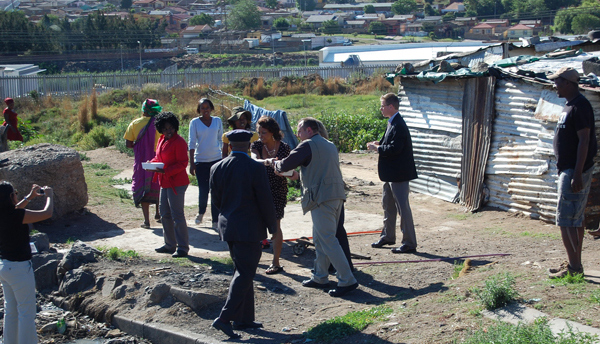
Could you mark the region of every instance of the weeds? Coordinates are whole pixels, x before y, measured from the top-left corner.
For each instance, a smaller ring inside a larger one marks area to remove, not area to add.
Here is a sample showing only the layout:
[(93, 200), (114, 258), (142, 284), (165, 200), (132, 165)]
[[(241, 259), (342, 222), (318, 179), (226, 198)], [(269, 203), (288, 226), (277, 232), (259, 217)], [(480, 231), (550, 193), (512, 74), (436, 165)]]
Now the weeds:
[(76, 238), (71, 237), (67, 238), (67, 239), (65, 243), (68, 245), (70, 245), (74, 244), (77, 240)]
[(485, 285), (483, 289), (477, 288), (475, 287), (470, 290), (477, 295), (484, 307), (489, 310), (493, 310), (504, 306), (511, 302), (518, 296), (518, 292), (514, 288), (515, 281), (513, 276), (508, 273), (503, 274), (499, 274), (491, 277), (485, 281)]
[(600, 304), (600, 289), (596, 289), (591, 293), (590, 297), (590, 301), (594, 303)]
[(464, 266), (464, 261), (460, 262), (458, 261), (454, 261), (453, 264), (453, 272), (451, 278), (453, 280), (459, 277), (459, 275)]
[(121, 189), (117, 189), (117, 194), (120, 199), (124, 199), (128, 200), (132, 199), (132, 198), (127, 190)]
[(521, 323), (517, 325), (499, 322), (492, 326), (480, 329), (475, 332), (462, 343), (468, 344), (487, 344), (491, 343), (498, 344), (527, 344), (531, 343), (542, 344), (593, 344), (599, 337), (588, 333), (575, 332), (571, 327), (567, 331), (563, 331), (555, 338), (548, 324), (548, 319), (544, 318), (540, 318), (529, 324), (525, 324)]
[(129, 258), (131, 259), (140, 257), (138, 253), (134, 250), (130, 250), (124, 251), (116, 247), (113, 247), (107, 250), (105, 249), (102, 250), (106, 255), (108, 259), (113, 260), (118, 260), (122, 258)]
[(306, 337), (313, 340), (328, 342), (332, 340), (351, 335), (364, 329), (370, 324), (379, 319), (380, 319), (394, 311), (386, 306), (378, 306), (368, 309), (349, 313), (343, 316), (339, 316), (324, 322), (308, 330)]
[(88, 109), (88, 96), (84, 97), (80, 104), (79, 109), (78, 115), (79, 127), (80, 131), (85, 132), (87, 132), (89, 126)]
[(548, 280), (548, 283), (551, 283), (555, 285), (560, 285), (565, 286), (570, 285), (587, 283), (585, 279), (583, 274), (577, 274), (573, 275), (569, 273), (563, 277), (550, 280)]

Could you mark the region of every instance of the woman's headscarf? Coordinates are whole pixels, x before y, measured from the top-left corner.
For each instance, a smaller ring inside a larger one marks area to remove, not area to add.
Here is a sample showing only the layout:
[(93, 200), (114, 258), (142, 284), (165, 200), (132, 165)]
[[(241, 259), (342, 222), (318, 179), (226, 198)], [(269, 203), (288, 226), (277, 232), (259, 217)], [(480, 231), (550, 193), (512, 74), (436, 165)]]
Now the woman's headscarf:
[(162, 111), (162, 107), (161, 107), (156, 99), (146, 99), (142, 105), (142, 111), (147, 114), (151, 117), (153, 117), (160, 113)]

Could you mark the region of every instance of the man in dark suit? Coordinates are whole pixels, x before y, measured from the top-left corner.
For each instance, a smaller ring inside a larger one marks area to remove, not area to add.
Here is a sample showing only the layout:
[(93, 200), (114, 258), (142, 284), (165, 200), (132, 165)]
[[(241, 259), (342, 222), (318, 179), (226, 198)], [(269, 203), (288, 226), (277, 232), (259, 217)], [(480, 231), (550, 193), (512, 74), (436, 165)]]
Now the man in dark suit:
[(261, 241), (267, 237), (267, 228), (272, 235), (277, 227), (274, 204), (265, 167), (248, 156), (248, 152), (252, 133), (245, 130), (235, 130), (227, 134), (232, 151), (231, 155), (211, 167), (210, 180), (212, 203), (219, 209), (218, 228), (221, 240), (227, 241), (235, 271), (230, 286), (227, 300), (218, 318), (214, 320), (212, 326), (222, 331), (232, 338), (240, 337), (232, 329), (262, 328), (262, 323), (255, 322), (253, 280), (261, 255)]
[(391, 249), (393, 253), (412, 253), (416, 252), (417, 243), (411, 209), (409, 203), (409, 181), (417, 178), (417, 173), (414, 161), (412, 143), (410, 133), (404, 120), (399, 113), (399, 99), (394, 93), (388, 93), (380, 98), (381, 104), (380, 111), (384, 117), (389, 118), (387, 128), (383, 137), (379, 142), (374, 141), (367, 144), (367, 148), (378, 152), (379, 156), (378, 165), (378, 172), (380, 179), (384, 182), (383, 191), (384, 226), (379, 240), (371, 245), (375, 248), (380, 248), (386, 245), (394, 245), (396, 241), (396, 211), (401, 215), (400, 225), (403, 235), (401, 247)]

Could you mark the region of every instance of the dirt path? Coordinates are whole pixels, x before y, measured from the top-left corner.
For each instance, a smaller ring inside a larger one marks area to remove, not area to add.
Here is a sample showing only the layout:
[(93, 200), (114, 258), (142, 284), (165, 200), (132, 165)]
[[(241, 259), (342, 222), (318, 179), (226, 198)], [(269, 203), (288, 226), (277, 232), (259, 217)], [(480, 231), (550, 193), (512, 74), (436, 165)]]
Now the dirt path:
[[(554, 286), (546, 281), (545, 269), (560, 264), (565, 258), (558, 231), (555, 226), (519, 215), (487, 208), (475, 214), (465, 213), (461, 206), (413, 192), (410, 197), (419, 245), (417, 254), (395, 255), (388, 249), (372, 249), (369, 244), (377, 239), (377, 235), (351, 235), (349, 239), (352, 253), (371, 257), (371, 261), (355, 260), (360, 288), (342, 299), (332, 298), (321, 291), (301, 287), (299, 282), (309, 277), (315, 252), (311, 247), (299, 256), (293, 254), (291, 245), (284, 245), (282, 260), (285, 272), (277, 275), (266, 275), (264, 271), (273, 257), (270, 249), (264, 251), (255, 283), (257, 320), (264, 323), (265, 329), (243, 333), (243, 341), (266, 343), (304, 342), (303, 332), (325, 320), (350, 312), (380, 305), (390, 306), (393, 312), (387, 319), (369, 326), (363, 332), (338, 341), (346, 343), (448, 343), (466, 336), (470, 330), (491, 323), (478, 316), (479, 305), (469, 289), (474, 286), (481, 287), (487, 277), (503, 272), (509, 272), (516, 276), (516, 285), (523, 300), (537, 299), (536, 308), (552, 314), (598, 327), (597, 306), (580, 301), (594, 285), (590, 285), (577, 296), (567, 287)], [(145, 260), (118, 262), (103, 261), (92, 266), (98, 276), (113, 276), (117, 273), (131, 271), (135, 274), (127, 283), (139, 285), (128, 290), (127, 302), (105, 300), (122, 313), (140, 320), (165, 323), (208, 335), (221, 340), (226, 339), (209, 325), (218, 314), (231, 277), (231, 268), (207, 264), (210, 258), (226, 253), (223, 244), (213, 240), (204, 242), (214, 248), (201, 254), (196, 253), (182, 266), (149, 254)], [(353, 218), (365, 217), (351, 225), (352, 231), (382, 228), (381, 185), (376, 173), (376, 156), (371, 154), (341, 154), (342, 168), (345, 180), (350, 187), (346, 208)], [(135, 230), (137, 224), (128, 212), (115, 213), (110, 205), (89, 206), (89, 215), (76, 215), (39, 230), (49, 233), (52, 242), (63, 242), (69, 235), (90, 243), (102, 237), (117, 239)], [(148, 302), (148, 289), (161, 282), (177, 285), (220, 297), (219, 301), (195, 313), (188, 307), (178, 302), (155, 305)], [(474, 270), (466, 276), (452, 280), (453, 260), (386, 264), (376, 262), (434, 260), (441, 258), (496, 254), (510, 254), (504, 257), (481, 257), (473, 259)], [(86, 152), (92, 163), (105, 162), (115, 169), (128, 167), (132, 160), (109, 149)], [(584, 243), (583, 260), (587, 273), (600, 270), (600, 262), (596, 258), (600, 242), (587, 238)], [(147, 233), (139, 236), (138, 247), (151, 248)], [(191, 241), (201, 241), (214, 236), (208, 229)], [(150, 232), (155, 241), (161, 237), (160, 228), (156, 227)], [(159, 273), (148, 273), (157, 266), (172, 267)], [(101, 301), (101, 296), (87, 296)], [(332, 286), (337, 280), (331, 275)], [(194, 214), (186, 214), (190, 220)]]

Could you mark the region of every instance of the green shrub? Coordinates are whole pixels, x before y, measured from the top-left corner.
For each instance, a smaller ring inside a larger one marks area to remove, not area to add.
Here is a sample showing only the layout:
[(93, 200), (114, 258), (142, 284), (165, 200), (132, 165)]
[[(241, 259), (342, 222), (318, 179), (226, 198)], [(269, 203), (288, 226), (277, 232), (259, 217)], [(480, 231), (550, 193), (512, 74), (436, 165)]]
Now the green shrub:
[(117, 260), (124, 257), (129, 258), (139, 258), (139, 254), (135, 251), (134, 250), (130, 250), (124, 251), (116, 247), (111, 247), (106, 253), (105, 251), (107, 258), (108, 258), (112, 260)]
[(387, 126), (387, 122), (381, 115), (377, 109), (375, 112), (373, 107), (354, 114), (332, 111), (325, 111), (315, 117), (322, 121), (329, 133), (329, 138), (337, 147), (340, 152), (349, 152), (355, 150), (364, 150), (368, 142), (380, 140), (385, 132)]
[(476, 294), (486, 309), (491, 310), (502, 307), (514, 300), (518, 296), (518, 292), (514, 288), (515, 281), (513, 276), (508, 273), (500, 274), (493, 276), (486, 280), (483, 290), (478, 288), (472, 288), (472, 292)]
[(575, 332), (570, 328), (566, 331), (562, 332), (555, 338), (549, 326), (547, 318), (539, 318), (534, 323), (513, 325), (512, 324), (499, 322), (490, 327), (480, 329), (475, 332), (462, 343), (467, 344), (487, 344), (491, 343), (498, 344), (528, 344), (532, 343), (541, 344), (592, 344), (597, 340), (597, 336), (587, 333)]
[(80, 148), (84, 150), (91, 150), (93, 149), (107, 147), (113, 143), (114, 141), (109, 130), (102, 126), (96, 126), (87, 133), (79, 143)]

